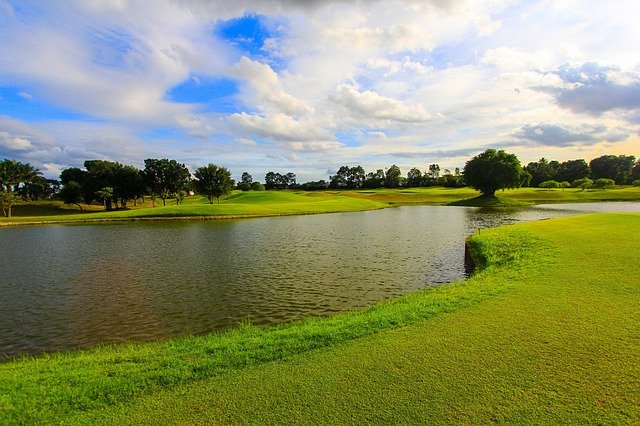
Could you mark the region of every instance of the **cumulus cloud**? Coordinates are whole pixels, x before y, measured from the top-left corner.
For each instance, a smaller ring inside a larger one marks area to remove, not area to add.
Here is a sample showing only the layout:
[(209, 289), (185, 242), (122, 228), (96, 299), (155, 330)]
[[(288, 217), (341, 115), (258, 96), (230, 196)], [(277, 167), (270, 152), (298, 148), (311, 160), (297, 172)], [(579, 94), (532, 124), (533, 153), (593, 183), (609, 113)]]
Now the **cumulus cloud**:
[(243, 79), (247, 82), (250, 88), (245, 95), (246, 103), (257, 105), (263, 111), (271, 111), (278, 112), (293, 116), (307, 115), (314, 112), (314, 108), (284, 91), (278, 75), (272, 69), (269, 65), (255, 61), (243, 56), (239, 62), (235, 65), (235, 70), (234, 75)]
[(418, 123), (427, 121), (431, 118), (422, 105), (406, 105), (398, 100), (382, 96), (375, 92), (369, 90), (361, 92), (357, 90), (354, 86), (344, 84), (337, 87), (335, 93), (331, 95), (331, 99), (337, 104), (343, 107), (346, 111), (350, 112), (356, 116), (365, 119), (371, 119), (386, 120), (407, 123)]
[(630, 134), (621, 129), (609, 129), (603, 125), (596, 125), (584, 124), (580, 126), (572, 126), (565, 124), (555, 124), (540, 123), (536, 124), (526, 124), (512, 133), (517, 139), (533, 142), (544, 146), (559, 147), (593, 145), (603, 141), (614, 142), (618, 142), (628, 138)]
[(229, 122), (239, 130), (263, 138), (267, 138), (273, 141), (289, 143), (291, 147), (296, 147), (296, 150), (302, 150), (307, 149), (311, 151), (317, 151), (320, 146), (327, 149), (338, 146), (330, 132), (318, 126), (313, 120), (307, 119), (301, 119), (297, 120), (284, 114), (272, 114), (266, 115), (248, 114), (244, 112), (230, 115)]
[(640, 109), (640, 73), (633, 71), (622, 72), (618, 67), (600, 65), (594, 62), (589, 62), (578, 66), (566, 65), (551, 73), (557, 76), (568, 85), (561, 88), (544, 86), (540, 89), (552, 93), (559, 105), (577, 113), (584, 113), (596, 116), (609, 111), (619, 110), (624, 111)]

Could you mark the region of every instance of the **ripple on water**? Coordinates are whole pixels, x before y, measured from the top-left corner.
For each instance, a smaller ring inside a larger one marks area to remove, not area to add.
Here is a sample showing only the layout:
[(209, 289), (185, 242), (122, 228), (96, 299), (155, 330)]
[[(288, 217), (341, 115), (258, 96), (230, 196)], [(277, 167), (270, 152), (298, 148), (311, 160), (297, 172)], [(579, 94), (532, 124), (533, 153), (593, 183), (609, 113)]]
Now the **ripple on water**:
[(528, 209), (493, 210), (459, 207), (406, 207), (366, 212), (226, 221), (170, 221), (95, 225), (27, 227), (0, 229), (0, 244), (11, 249), (0, 251), (2, 305), (0, 311), (0, 353), (10, 357), (114, 342), (147, 340), (185, 334), (200, 334), (235, 326), (248, 319), (255, 324), (281, 323), (310, 316), (322, 316), (366, 305), (440, 283), (455, 281), (464, 277), (464, 239), (477, 229), (523, 221), (562, 216), (593, 210), (640, 211), (640, 203), (600, 203), (594, 204), (540, 206)]

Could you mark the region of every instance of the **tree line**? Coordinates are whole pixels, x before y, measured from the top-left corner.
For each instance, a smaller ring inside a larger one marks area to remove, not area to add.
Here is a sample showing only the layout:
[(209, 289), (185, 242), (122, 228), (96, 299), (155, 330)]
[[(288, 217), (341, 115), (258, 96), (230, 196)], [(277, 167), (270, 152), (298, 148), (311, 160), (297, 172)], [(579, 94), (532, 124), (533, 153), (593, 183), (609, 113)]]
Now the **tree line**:
[(81, 203), (100, 203), (108, 210), (126, 207), (131, 200), (136, 205), (139, 200), (149, 196), (154, 207), (158, 198), (165, 206), (167, 199), (175, 199), (175, 204), (180, 204), (185, 196), (196, 193), (206, 196), (211, 204), (235, 188), (245, 191), (292, 189), (315, 190), (340, 189), (418, 187), (438, 186), (453, 187), (471, 186), (485, 194), (493, 194), (497, 189), (527, 186), (548, 188), (573, 186), (584, 189), (593, 185), (603, 187), (615, 184), (640, 184), (640, 161), (629, 155), (604, 155), (587, 162), (583, 159), (560, 162), (543, 158), (522, 167), (516, 155), (489, 149), (468, 161), (464, 169), (442, 170), (438, 164), (432, 164), (424, 171), (413, 167), (403, 176), (398, 166), (394, 165), (385, 170), (379, 169), (367, 173), (363, 167), (343, 165), (329, 179), (298, 183), (294, 173), (267, 172), (264, 185), (255, 181), (247, 171), (243, 173), (240, 181), (236, 184), (227, 168), (211, 164), (197, 169), (192, 176), (186, 165), (172, 159), (146, 159), (142, 170), (133, 166), (105, 160), (86, 160), (83, 169), (75, 167), (63, 170), (59, 180), (45, 179), (40, 171), (29, 164), (7, 159), (0, 162), (0, 203), (5, 216), (11, 216), (11, 207), (17, 202), (59, 197), (67, 204), (75, 204), (82, 210)]

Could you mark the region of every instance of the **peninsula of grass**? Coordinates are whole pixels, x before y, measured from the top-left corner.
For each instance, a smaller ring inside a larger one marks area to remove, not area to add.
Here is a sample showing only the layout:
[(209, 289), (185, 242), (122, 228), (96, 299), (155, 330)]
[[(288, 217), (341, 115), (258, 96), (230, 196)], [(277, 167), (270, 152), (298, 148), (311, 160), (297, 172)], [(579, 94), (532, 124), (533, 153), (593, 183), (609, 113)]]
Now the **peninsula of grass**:
[(430, 187), (426, 188), (410, 188), (361, 190), (319, 191), (235, 191), (229, 196), (221, 199), (220, 203), (209, 204), (205, 197), (197, 196), (188, 197), (179, 205), (175, 205), (175, 200), (168, 200), (167, 206), (150, 207), (150, 200), (126, 210), (104, 212), (96, 205), (84, 206), (82, 210), (53, 201), (32, 202), (14, 206), (13, 218), (0, 218), (0, 226), (5, 225), (141, 220), (156, 219), (215, 219), (257, 217), (360, 211), (407, 205), (450, 205), (484, 207), (518, 207), (544, 203), (562, 203), (608, 201), (640, 201), (640, 187), (620, 187), (604, 190), (581, 190), (577, 189), (555, 190), (528, 188), (500, 191), (493, 197), (479, 197), (477, 191), (469, 188), (454, 188)]
[(483, 231), (469, 238), (469, 249), (480, 270), (467, 280), (380, 303), (366, 309), (269, 328), (246, 325), (223, 333), (138, 344), (118, 345), (62, 354), (52, 354), (0, 364), (0, 418), (8, 424), (59, 423), (154, 424), (177, 423), (296, 423), (331, 424), (358, 423), (483, 423), (494, 422), (538, 424), (576, 423), (637, 424), (640, 420), (640, 262), (640, 214), (595, 214), (521, 224)]

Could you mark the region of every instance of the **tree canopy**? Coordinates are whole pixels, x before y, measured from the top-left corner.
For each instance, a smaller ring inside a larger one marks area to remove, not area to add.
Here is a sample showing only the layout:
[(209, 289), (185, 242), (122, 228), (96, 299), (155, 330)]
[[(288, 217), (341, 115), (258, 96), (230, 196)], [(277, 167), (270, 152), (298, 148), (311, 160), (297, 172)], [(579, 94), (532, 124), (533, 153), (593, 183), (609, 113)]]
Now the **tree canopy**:
[(528, 178), (528, 174), (522, 169), (520, 162), (514, 154), (509, 154), (503, 150), (487, 149), (487, 150), (467, 161), (463, 172), (464, 178), (468, 185), (481, 192), (483, 196), (494, 196), (496, 191), (500, 189), (517, 188), (523, 185), (524, 180)]
[(220, 197), (229, 193), (233, 189), (234, 183), (231, 177), (230, 171), (224, 167), (222, 167), (212, 164), (207, 164), (209, 165), (197, 169), (194, 174), (195, 178), (194, 185), (197, 191), (201, 194), (206, 196), (210, 203), (213, 203), (213, 197), (217, 198), (218, 202)]

